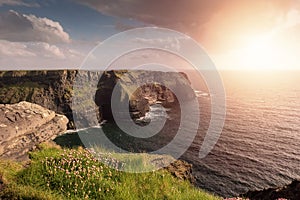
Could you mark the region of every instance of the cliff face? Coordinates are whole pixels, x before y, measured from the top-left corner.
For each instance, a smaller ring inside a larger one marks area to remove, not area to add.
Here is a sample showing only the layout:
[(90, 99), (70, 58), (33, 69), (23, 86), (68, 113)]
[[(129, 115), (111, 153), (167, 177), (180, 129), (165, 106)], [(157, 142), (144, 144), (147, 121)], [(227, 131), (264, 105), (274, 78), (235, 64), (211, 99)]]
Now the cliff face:
[(300, 198), (300, 181), (298, 180), (294, 180), (293, 182), (288, 185), (285, 186), (280, 188), (272, 188), (266, 189), (259, 191), (250, 191), (243, 195), (240, 196), (251, 198), (249, 199), (253, 200), (275, 200), (280, 199), (299, 200)]
[[(60, 70), (56, 71), (12, 71), (0, 72), (0, 104), (11, 104), (26, 101), (35, 103), (58, 113), (66, 115), (69, 120), (68, 128), (74, 128), (73, 115), (72, 107), (76, 106), (78, 112), (74, 115), (81, 120), (78, 128), (88, 127), (95, 124), (104, 119), (109, 120), (113, 119), (111, 111), (111, 98), (112, 92), (117, 83), (119, 84), (116, 99), (117, 103), (129, 100), (129, 109), (132, 118), (138, 118), (144, 115), (149, 109), (149, 105), (159, 102), (166, 107), (170, 107), (178, 105), (177, 99), (174, 93), (184, 96), (187, 100), (195, 97), (186, 75), (182, 73), (168, 72), (142, 71), (131, 71), (121, 70), (104, 72), (100, 78), (99, 73), (69, 70)], [(74, 94), (73, 87), (75, 80), (77, 85), (81, 85), (83, 91), (95, 87), (95, 93), (93, 94), (82, 92), (78, 102), (72, 104), (72, 98)], [(89, 117), (91, 112), (96, 112), (97, 116), (97, 121)], [(173, 91), (161, 84), (161, 80), (173, 89)], [(133, 83), (142, 86), (137, 88), (131, 86)], [(94, 99), (91, 103), (91, 94)], [(93, 83), (97, 83), (94, 85), (89, 85)], [(130, 92), (133, 95), (129, 96)]]
[(103, 74), (98, 84), (94, 102), (99, 106), (99, 110), (102, 115), (103, 119), (109, 120), (113, 119), (111, 111), (111, 95), (118, 82), (118, 90), (116, 91), (115, 100), (120, 103), (129, 101), (129, 109), (132, 119), (142, 117), (148, 111), (151, 104), (158, 103), (162, 104), (165, 107), (178, 107), (178, 101), (175, 94), (181, 95), (183, 97), (187, 100), (195, 98), (195, 95), (186, 76), (185, 77), (180, 73), (147, 71), (108, 71)]
[(72, 88), (72, 84), (76, 74), (76, 71), (10, 71), (6, 72), (0, 72), (0, 104), (12, 104), (17, 103), (21, 101), (25, 101), (32, 102), (54, 111), (60, 114), (66, 115), (70, 121), (69, 127), (72, 127), (72, 118), (73, 120), (71, 105)]

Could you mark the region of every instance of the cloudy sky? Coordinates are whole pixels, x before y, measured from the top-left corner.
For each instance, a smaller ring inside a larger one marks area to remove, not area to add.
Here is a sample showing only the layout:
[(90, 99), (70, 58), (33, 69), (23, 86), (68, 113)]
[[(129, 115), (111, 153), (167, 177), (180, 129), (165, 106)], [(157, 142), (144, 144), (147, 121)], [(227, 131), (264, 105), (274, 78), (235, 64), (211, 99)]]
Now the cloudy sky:
[(79, 66), (90, 50), (102, 41), (111, 36), (122, 31), (138, 27), (153, 26), (169, 28), (186, 34), (193, 38), (204, 47), (219, 69), (300, 69), (300, 9), (300, 0), (294, 0), (214, 0), (163, 0), (159, 1), (141, 0), (49, 0), (42, 1), (34, 0), (0, 0), (0, 69), (10, 69), (41, 68), (45, 69), (54, 68), (75, 68)]

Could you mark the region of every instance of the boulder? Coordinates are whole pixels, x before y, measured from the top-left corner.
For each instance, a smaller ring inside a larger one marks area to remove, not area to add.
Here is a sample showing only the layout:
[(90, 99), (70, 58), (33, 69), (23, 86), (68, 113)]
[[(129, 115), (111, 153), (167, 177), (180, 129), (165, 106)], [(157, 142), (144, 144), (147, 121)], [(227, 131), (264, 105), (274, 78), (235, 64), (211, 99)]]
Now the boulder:
[(67, 129), (68, 119), (63, 115), (56, 114), (56, 113), (36, 104), (31, 103), (23, 101), (16, 104), (0, 104), (0, 158), (5, 159), (23, 160), (27, 158), (27, 154), (30, 150), (34, 149), (37, 144), (47, 141), (52, 140), (62, 133), (64, 133)]

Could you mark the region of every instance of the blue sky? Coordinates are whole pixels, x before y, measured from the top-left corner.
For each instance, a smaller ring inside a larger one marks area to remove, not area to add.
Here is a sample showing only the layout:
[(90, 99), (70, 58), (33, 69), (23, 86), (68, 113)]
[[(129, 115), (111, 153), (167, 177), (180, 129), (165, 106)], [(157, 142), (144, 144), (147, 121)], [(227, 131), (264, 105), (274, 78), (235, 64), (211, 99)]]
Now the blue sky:
[[(58, 24), (69, 37), (68, 42), (62, 41), (51, 41), (42, 39), (28, 38), (21, 33), (23, 29), (15, 30), (13, 34), (20, 33), (18, 38), (6, 37), (0, 35), (0, 41), (2, 38), (2, 46), (8, 46), (12, 52), (12, 48), (17, 48), (15, 55), (11, 52), (4, 49), (0, 58), (1, 69), (5, 69), (42, 68), (75, 68), (79, 66), (85, 55), (100, 42), (128, 27), (137, 27), (144, 24), (135, 20), (104, 14), (86, 5), (70, 0), (33, 1), (9, 0), (3, 0), (2, 5), (0, 0), (0, 12), (2, 15), (2, 29), (5, 30), (7, 25), (12, 26), (15, 22), (15, 18), (6, 23), (7, 18), (3, 17), (8, 13), (12, 13), (8, 18), (16, 17), (16, 15), (23, 15), (27, 16), (34, 15), (37, 19), (36, 20), (46, 18), (54, 22), (58, 22)], [(73, 55), (66, 55), (71, 53), (68, 51), (77, 52)], [(37, 56), (34, 60), (29, 56)], [(22, 27), (16, 23), (15, 27)], [(33, 25), (36, 21), (30, 20)], [(69, 57), (75, 57), (78, 59), (73, 59)], [(59, 59), (54, 60), (55, 56)], [(35, 51), (41, 51), (36, 54)], [(47, 56), (40, 55), (43, 53)]]
[[(89, 7), (82, 4), (77, 3), (71, 0), (52, 0), (50, 1), (25, 1), (34, 5), (32, 7), (28, 6), (4, 5), (0, 7), (0, 11), (4, 12), (9, 10), (13, 10), (19, 13), (28, 14), (33, 14), (40, 17), (45, 17), (51, 19), (60, 23), (64, 27), (65, 31), (69, 33), (72, 38), (76, 40), (91, 40), (100, 41), (120, 31), (115, 28), (116, 23), (121, 23), (125, 25), (136, 25), (140, 23), (128, 19), (110, 16), (105, 15)], [(34, 6), (35, 3), (39, 6)]]
[(91, 49), (104, 40), (119, 32), (136, 27), (153, 26), (172, 29), (186, 34), (197, 41), (207, 52), (215, 62), (218, 68), (231, 69), (300, 69), (300, 64), (298, 60), (300, 49), (300, 2), (296, 0), (247, 0), (243, 1), (237, 0), (216, 1), (206, 0), (179, 0), (175, 2), (171, 0), (152, 1), (144, 0), (48, 0), (42, 1), (34, 0), (0, 0), (0, 69), (57, 68), (77, 68)]

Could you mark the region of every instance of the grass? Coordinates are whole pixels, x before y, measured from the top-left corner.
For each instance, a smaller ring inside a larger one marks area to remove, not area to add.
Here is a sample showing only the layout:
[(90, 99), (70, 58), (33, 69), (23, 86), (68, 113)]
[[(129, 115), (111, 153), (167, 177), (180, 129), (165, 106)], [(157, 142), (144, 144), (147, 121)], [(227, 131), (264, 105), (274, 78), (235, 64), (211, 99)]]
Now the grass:
[[(161, 155), (145, 153), (120, 153), (113, 151), (115, 150), (110, 150), (108, 151), (106, 147), (93, 146), (89, 151), (97, 158), (103, 162), (106, 163), (116, 169), (127, 172), (134, 173), (141, 173), (154, 171), (160, 168), (164, 167), (164, 163), (170, 163), (175, 161), (175, 159), (171, 156), (165, 155)], [(106, 161), (111, 159), (116, 160), (118, 160), (119, 164), (117, 165), (113, 165), (109, 162)], [(156, 164), (155, 165), (155, 161), (161, 161)]]
[[(66, 199), (160, 199), (204, 199), (213, 200), (219, 198), (194, 187), (187, 181), (183, 181), (175, 178), (168, 172), (164, 170), (155, 171), (147, 173), (128, 173), (110, 168), (104, 163), (114, 164), (116, 168), (120, 168), (124, 167), (124, 163), (113, 158), (103, 157), (102, 163), (94, 157), (85, 149), (81, 148), (73, 149), (64, 149), (43, 144), (39, 150), (31, 153), (31, 163), (25, 167), (20, 163), (9, 161), (0, 161), (0, 177), (2, 177), (5, 187), (0, 193), (0, 199), (47, 199), (51, 200)], [(145, 157), (137, 158), (136, 156), (135, 160), (144, 158)], [(136, 162), (141, 164), (142, 162)]]
[(44, 90), (43, 85), (39, 85), (38, 83), (30, 82), (25, 82), (19, 85), (7, 85), (3, 87), (2, 88), (0, 92), (1, 102), (4, 103), (16, 103), (22, 101), (30, 101), (32, 98), (33, 97), (38, 94), (43, 93)]

